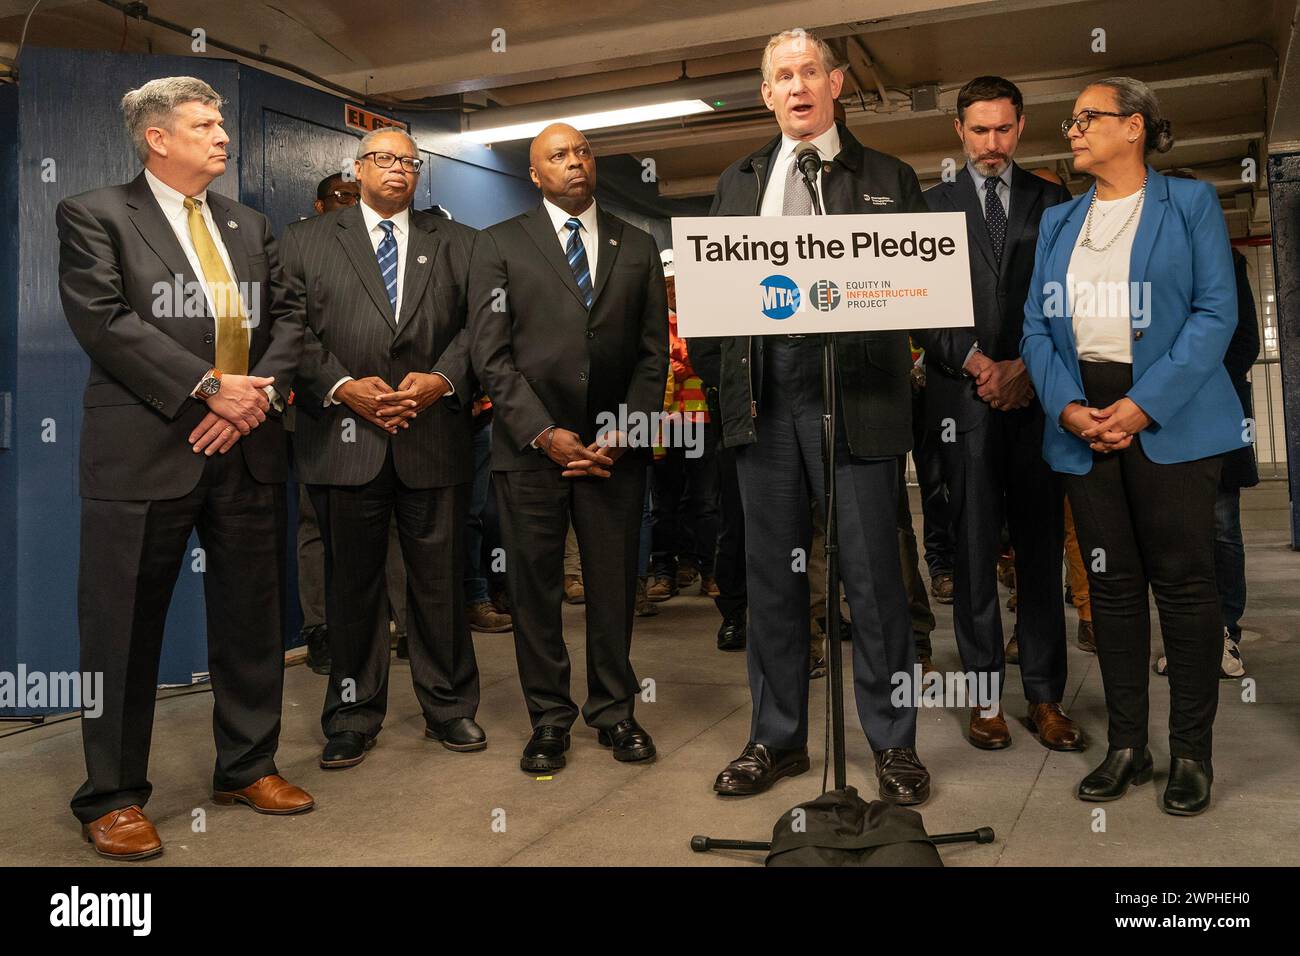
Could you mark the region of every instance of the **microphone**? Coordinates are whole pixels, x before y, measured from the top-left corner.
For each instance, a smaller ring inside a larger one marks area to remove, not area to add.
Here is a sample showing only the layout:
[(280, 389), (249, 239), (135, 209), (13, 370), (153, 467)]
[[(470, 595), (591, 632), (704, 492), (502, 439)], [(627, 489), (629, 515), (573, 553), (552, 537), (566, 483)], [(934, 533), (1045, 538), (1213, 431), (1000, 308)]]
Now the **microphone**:
[(798, 167), (804, 175), (809, 185), (814, 186), (821, 170), (822, 162), (816, 147), (808, 142), (803, 142), (796, 150), (795, 156)]

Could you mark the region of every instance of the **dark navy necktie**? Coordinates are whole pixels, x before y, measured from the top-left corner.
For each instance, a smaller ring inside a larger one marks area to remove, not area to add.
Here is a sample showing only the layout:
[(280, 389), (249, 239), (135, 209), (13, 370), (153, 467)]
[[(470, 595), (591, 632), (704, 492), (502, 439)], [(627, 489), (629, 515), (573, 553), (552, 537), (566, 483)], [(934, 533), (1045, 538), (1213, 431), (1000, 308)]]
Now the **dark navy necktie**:
[(994, 254), (1000, 267), (1007, 228), (1007, 219), (1005, 209), (997, 191), (997, 186), (1001, 181), (999, 177), (985, 179), (984, 186), (986, 191), (985, 216)]
[(378, 246), (376, 253), (380, 270), (391, 306), (396, 315), (398, 250), (393, 231), (394, 223), (388, 220), (382, 220), (378, 224), (385, 234)]
[(577, 217), (570, 217), (565, 224), (570, 230), (570, 236), (566, 246), (566, 257), (587, 308), (590, 309), (593, 299), (593, 289), (586, 252), (580, 235), (581, 223)]

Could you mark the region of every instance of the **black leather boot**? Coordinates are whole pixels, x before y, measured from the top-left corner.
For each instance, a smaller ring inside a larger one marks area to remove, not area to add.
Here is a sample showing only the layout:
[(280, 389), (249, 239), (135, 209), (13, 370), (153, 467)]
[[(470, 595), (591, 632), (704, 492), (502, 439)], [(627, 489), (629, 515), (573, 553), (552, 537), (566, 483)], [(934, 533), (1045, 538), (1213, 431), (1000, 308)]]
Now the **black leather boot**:
[(1103, 762), (1083, 779), (1078, 786), (1077, 793), (1078, 799), (1091, 802), (1104, 802), (1119, 799), (1124, 795), (1130, 785), (1140, 785), (1151, 781), (1153, 772), (1153, 761), (1149, 750), (1144, 747), (1140, 754), (1135, 748), (1110, 748)]

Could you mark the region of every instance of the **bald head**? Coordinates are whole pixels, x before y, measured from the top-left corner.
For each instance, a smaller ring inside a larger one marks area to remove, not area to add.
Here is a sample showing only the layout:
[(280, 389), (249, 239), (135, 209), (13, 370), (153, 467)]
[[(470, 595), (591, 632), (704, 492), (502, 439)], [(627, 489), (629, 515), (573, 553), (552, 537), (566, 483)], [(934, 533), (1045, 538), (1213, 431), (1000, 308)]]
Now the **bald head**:
[(575, 216), (585, 210), (591, 203), (596, 181), (595, 162), (590, 146), (583, 134), (573, 127), (560, 122), (544, 128), (530, 144), (530, 177), (546, 199)]

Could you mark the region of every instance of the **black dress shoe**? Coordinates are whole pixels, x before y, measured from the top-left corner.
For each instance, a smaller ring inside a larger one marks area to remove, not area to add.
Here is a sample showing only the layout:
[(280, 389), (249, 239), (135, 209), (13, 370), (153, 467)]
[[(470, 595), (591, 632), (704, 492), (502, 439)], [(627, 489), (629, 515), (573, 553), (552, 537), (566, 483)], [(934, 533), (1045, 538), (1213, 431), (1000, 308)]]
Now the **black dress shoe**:
[(613, 748), (613, 755), (616, 760), (623, 762), (634, 762), (652, 759), (656, 756), (656, 748), (650, 735), (632, 717), (619, 722), (607, 730), (598, 728), (598, 743), (602, 746)]
[(714, 789), (718, 794), (728, 796), (757, 794), (770, 789), (773, 784), (783, 777), (797, 775), (807, 771), (810, 765), (806, 748), (780, 750), (751, 742), (746, 745), (741, 755), (729, 763), (715, 780)]
[(570, 734), (563, 728), (552, 725), (541, 725), (536, 727), (524, 749), (520, 762), (521, 769), (529, 773), (548, 772), (561, 769), (566, 765), (565, 751), (570, 747)]
[(306, 664), (312, 672), (321, 675), (329, 675), (331, 666), (331, 660), (328, 641), (328, 632), (327, 625), (321, 624), (302, 629), (302, 636), (307, 648)]
[(920, 761), (914, 748), (890, 748), (874, 752), (880, 799), (891, 804), (903, 806), (922, 804), (930, 796), (930, 777), (928, 771)]
[(1174, 815), (1193, 816), (1201, 813), (1209, 807), (1213, 772), (1210, 761), (1178, 757), (1172, 757), (1168, 782), (1162, 801), (1162, 809), (1167, 813)]
[(487, 745), (486, 735), (482, 729), (471, 717), (460, 717), (427, 726), (425, 732), (426, 737), (440, 741), (446, 749), (458, 752), (468, 752), (484, 750)]
[(365, 752), (374, 746), (376, 738), (354, 731), (345, 731), (330, 736), (323, 749), (319, 764), (322, 769), (341, 769), (357, 765), (365, 758)]
[(1153, 761), (1149, 750), (1144, 747), (1140, 754), (1136, 748), (1109, 748), (1104, 761), (1081, 781), (1077, 789), (1077, 799), (1090, 802), (1105, 802), (1118, 799), (1124, 795), (1130, 785), (1140, 785), (1151, 781), (1153, 772)]
[(747, 640), (745, 620), (743, 616), (732, 619), (725, 619), (719, 629), (717, 635), (717, 649), (723, 651), (737, 651), (745, 649)]

